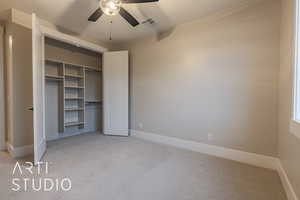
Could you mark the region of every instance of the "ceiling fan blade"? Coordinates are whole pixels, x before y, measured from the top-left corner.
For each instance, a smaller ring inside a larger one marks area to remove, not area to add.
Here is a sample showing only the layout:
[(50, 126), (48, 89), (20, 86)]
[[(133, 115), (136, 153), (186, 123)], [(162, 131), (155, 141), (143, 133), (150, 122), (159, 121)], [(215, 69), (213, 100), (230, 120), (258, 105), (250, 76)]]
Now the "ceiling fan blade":
[(157, 2), (160, 0), (124, 0), (122, 1), (124, 4), (135, 3), (148, 3), (153, 2)]
[(140, 24), (139, 23), (129, 12), (128, 12), (123, 8), (121, 7), (119, 14), (129, 23), (134, 27)]
[(99, 8), (88, 18), (88, 21), (96, 22), (103, 14), (102, 10)]

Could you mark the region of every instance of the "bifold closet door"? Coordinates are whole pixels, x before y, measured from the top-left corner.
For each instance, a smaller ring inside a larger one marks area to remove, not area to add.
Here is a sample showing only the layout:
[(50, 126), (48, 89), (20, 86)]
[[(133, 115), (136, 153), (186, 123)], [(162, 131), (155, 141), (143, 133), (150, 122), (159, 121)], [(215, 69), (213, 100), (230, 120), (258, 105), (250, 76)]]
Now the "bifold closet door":
[(103, 102), (104, 118), (103, 116), (104, 124), (103, 130), (106, 135), (129, 136), (128, 123), (128, 94), (129, 78), (128, 55), (128, 51), (120, 51), (118, 52), (107, 52), (103, 54)]
[(32, 14), (32, 68), (33, 90), (33, 121), (34, 143), (34, 163), (37, 164), (42, 158), (46, 150), (45, 124), (45, 105), (44, 90), (45, 86), (44, 81), (44, 38), (42, 33), (40, 27), (38, 20), (35, 14)]

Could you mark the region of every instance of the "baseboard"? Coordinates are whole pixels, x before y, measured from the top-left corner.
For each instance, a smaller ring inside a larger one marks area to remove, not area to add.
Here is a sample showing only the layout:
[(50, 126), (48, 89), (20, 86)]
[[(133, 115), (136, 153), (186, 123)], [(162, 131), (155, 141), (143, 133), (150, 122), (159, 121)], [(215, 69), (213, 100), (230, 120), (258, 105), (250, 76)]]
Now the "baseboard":
[(281, 181), (286, 193), (288, 200), (299, 200), (291, 183), (289, 180), (289, 179), (286, 172), (283, 167), (281, 162), (278, 158), (277, 165), (277, 170), (280, 177)]
[(202, 153), (231, 160), (256, 166), (270, 169), (277, 170), (277, 158), (269, 156), (262, 155), (226, 148), (202, 143), (180, 139), (172, 137), (163, 136), (156, 134), (143, 132), (141, 131), (131, 130), (131, 134), (132, 136), (148, 140), (155, 142), (173, 146)]
[(33, 155), (33, 145), (29, 145), (20, 147), (15, 147), (9, 143), (6, 144), (7, 148), (7, 149), (11, 156), (14, 158), (25, 157), (23, 156)]
[(14, 149), (12, 145), (10, 143), (6, 142), (6, 148), (10, 155), (14, 154), (13, 153), (13, 149)]
[(287, 195), (288, 200), (299, 200), (296, 195), (295, 191), (292, 186), (284, 169), (282, 166), (281, 162), (278, 158), (274, 157), (268, 156), (252, 153), (227, 148), (196, 142), (180, 139), (172, 137), (158, 135), (158, 134), (143, 132), (144, 131), (131, 130), (131, 136), (158, 143), (169, 145), (180, 148), (210, 155), (239, 162), (265, 168), (274, 170), (278, 172), (282, 183)]
[(119, 136), (127, 136), (129, 135), (129, 131), (128, 129), (126, 130), (107, 130), (107, 129), (103, 131), (104, 135)]

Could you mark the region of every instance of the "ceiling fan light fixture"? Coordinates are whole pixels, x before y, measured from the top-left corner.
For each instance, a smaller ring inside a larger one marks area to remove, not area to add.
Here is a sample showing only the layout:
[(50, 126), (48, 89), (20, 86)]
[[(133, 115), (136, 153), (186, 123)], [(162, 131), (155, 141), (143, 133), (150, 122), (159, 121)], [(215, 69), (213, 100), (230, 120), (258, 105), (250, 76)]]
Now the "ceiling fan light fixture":
[(100, 2), (99, 2), (101, 10), (107, 15), (112, 16), (117, 15), (120, 11), (122, 3), (121, 0), (100, 0)]

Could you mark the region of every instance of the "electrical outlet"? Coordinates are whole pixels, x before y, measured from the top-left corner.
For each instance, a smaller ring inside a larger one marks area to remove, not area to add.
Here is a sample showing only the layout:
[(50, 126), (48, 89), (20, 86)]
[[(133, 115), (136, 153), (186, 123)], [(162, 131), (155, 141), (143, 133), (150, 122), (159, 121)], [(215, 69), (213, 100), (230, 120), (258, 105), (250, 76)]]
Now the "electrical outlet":
[(143, 123), (138, 123), (138, 125), (139, 129), (143, 129)]
[(214, 140), (214, 135), (212, 133), (208, 133), (208, 141), (210, 141)]

